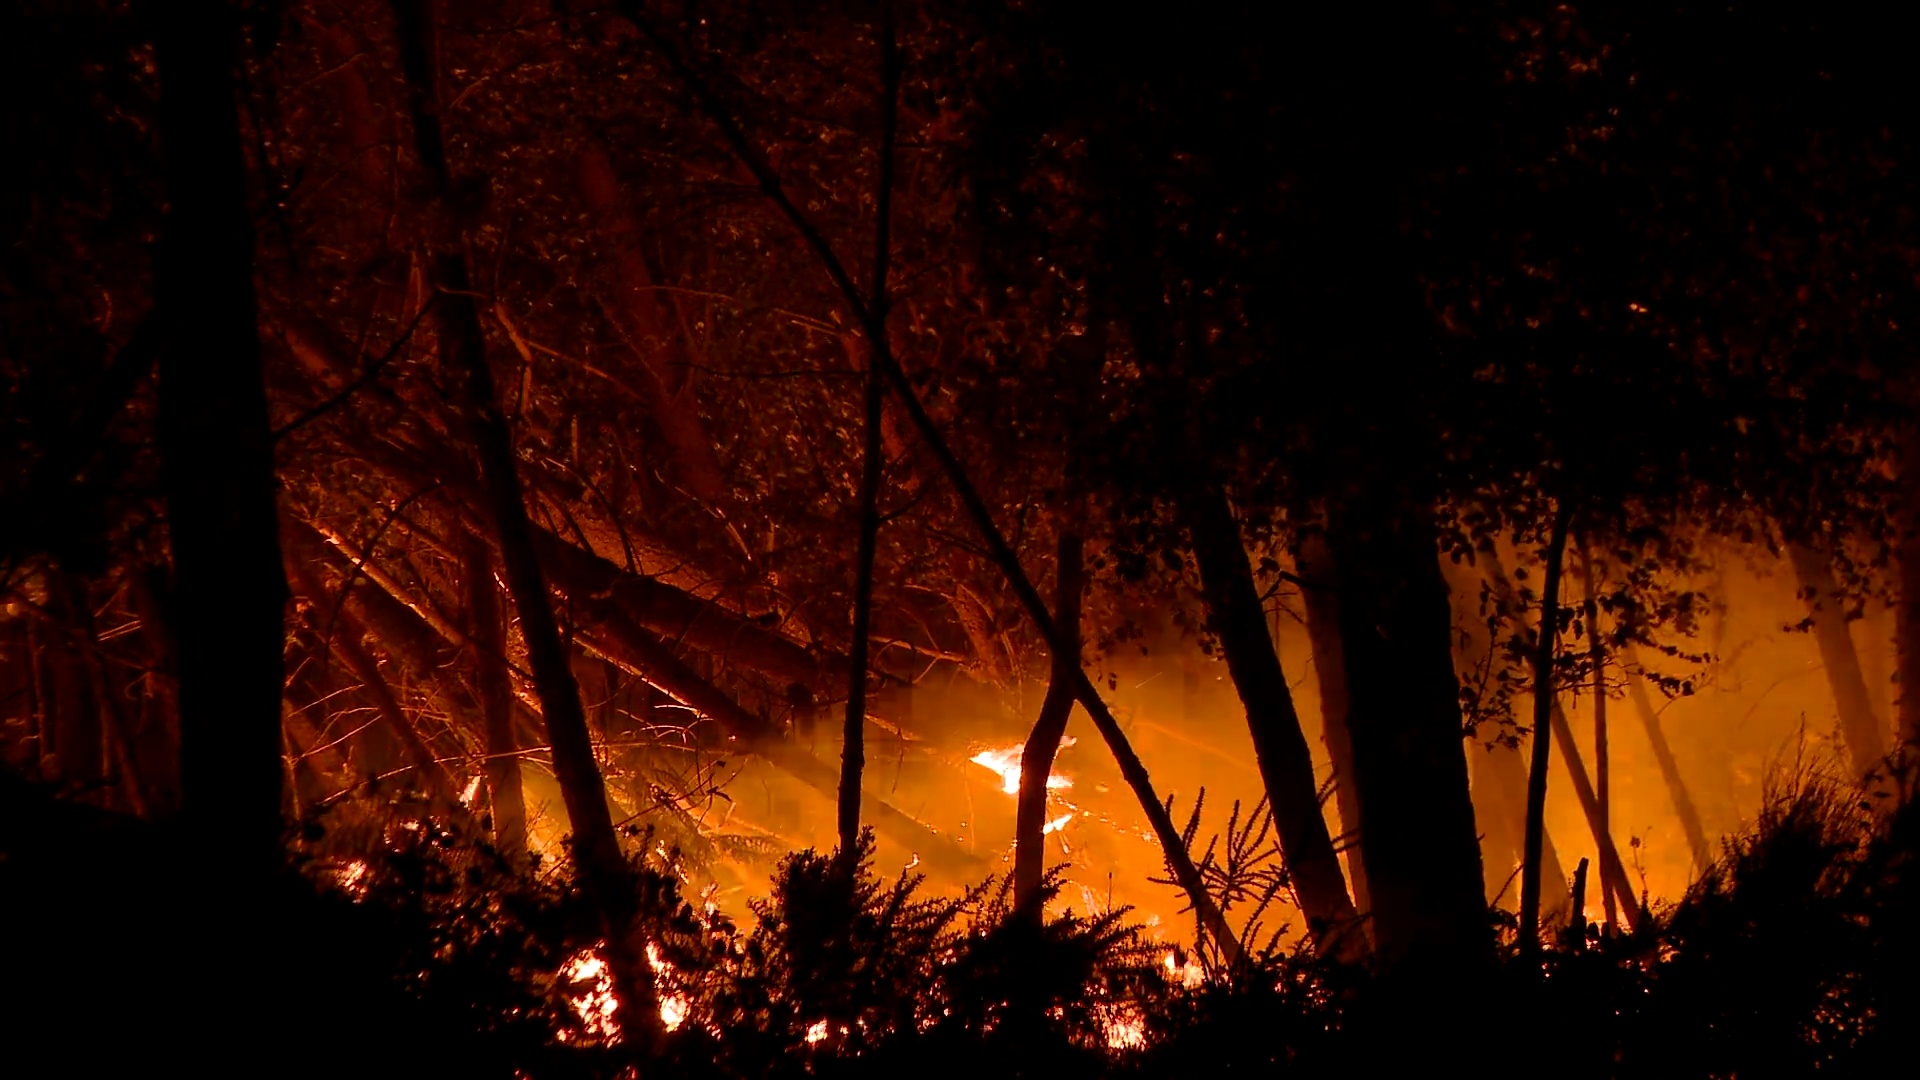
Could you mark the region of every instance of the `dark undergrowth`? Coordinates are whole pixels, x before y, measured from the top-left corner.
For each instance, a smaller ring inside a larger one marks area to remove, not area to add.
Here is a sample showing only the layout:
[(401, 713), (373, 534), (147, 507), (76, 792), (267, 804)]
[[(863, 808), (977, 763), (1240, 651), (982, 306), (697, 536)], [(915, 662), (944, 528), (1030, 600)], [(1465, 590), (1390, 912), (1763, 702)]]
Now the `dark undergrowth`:
[[(1535, 963), (1508, 951), (1495, 966), (1392, 981), (1282, 951), (1187, 986), (1173, 954), (1115, 915), (1034, 921), (995, 883), (951, 899), (811, 851), (786, 857), (748, 927), (685, 901), (663, 865), (636, 864), (632, 873), (661, 991), (677, 1022), (660, 1056), (638, 1065), (638, 1075), (699, 1077), (1368, 1075), (1388, 1067), (1516, 1069), (1565, 1077), (1873, 1076), (1915, 1057), (1919, 818), (1911, 803), (1876, 815), (1830, 779), (1803, 772), (1777, 786), (1755, 826), (1732, 842), (1692, 891), (1631, 936), (1568, 932)], [(290, 846), (301, 854), (271, 885), (222, 880), (219, 861), (167, 828), (110, 817), (7, 779), (0, 782), (0, 907), (8, 1001), (0, 1012), (17, 1075), (140, 1075), (187, 1066), (222, 1075), (584, 1078), (629, 1075), (636, 1063), (599, 1018), (596, 920), (561, 874), (515, 871), (484, 844), (436, 824), (409, 801), (359, 805), (308, 821)]]

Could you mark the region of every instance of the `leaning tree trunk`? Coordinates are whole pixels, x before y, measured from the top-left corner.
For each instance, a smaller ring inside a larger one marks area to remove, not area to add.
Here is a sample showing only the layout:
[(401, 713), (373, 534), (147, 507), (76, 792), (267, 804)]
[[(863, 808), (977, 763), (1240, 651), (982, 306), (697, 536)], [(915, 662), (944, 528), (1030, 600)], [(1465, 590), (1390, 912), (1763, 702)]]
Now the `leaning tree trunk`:
[(160, 124), (169, 208), (155, 274), (156, 307), (163, 325), (158, 388), (158, 445), (177, 600), (169, 606), (177, 644), (183, 810), (208, 851), (237, 876), (264, 877), (279, 863), (282, 800), (281, 717), (283, 610), (288, 593), (278, 544), (272, 445), (256, 322), (253, 237), (245, 185), (234, 72), (238, 25), (232, 9), (217, 0), (180, 0), (162, 9), (157, 54), (161, 87)]
[(1043, 917), (1038, 896), (1044, 873), (1044, 839), (1047, 816), (1047, 783), (1074, 704), (1073, 671), (1079, 668), (1080, 612), (1084, 580), (1084, 539), (1071, 525), (1063, 526), (1057, 544), (1057, 570), (1055, 624), (1075, 648), (1072, 653), (1058, 652), (1052, 658), (1052, 675), (1036, 721), (1023, 747), (1016, 813), (1014, 884), (1016, 908), (1036, 923)]
[(1629, 668), (1628, 680), (1629, 695), (1641, 720), (1669, 795), (1688, 841), (1696, 872), (1703, 871), (1712, 862), (1712, 851), (1699, 813), (1692, 800), (1662, 726), (1659, 715), (1646, 691), (1641, 667), (1630, 645), (1623, 652), (1623, 658)]
[(635, 920), (635, 885), (618, 842), (566, 644), (560, 635), (536, 553), (509, 429), (498, 403), (485, 351), (485, 342), (453, 199), (454, 186), (446, 158), (437, 83), (435, 30), (428, 0), (394, 0), (402, 62), (409, 86), (417, 154), (429, 177), (435, 198), (433, 270), (439, 295), (435, 308), (441, 354), (459, 383), (460, 402), (478, 452), (480, 477), (500, 542), (509, 593), (513, 598), (551, 747), (554, 770), (573, 829), (572, 852), (585, 889), (603, 924), (606, 958), (616, 986), (617, 1020), (622, 1034), (645, 1050), (657, 1045), (664, 1031)]
[(1342, 942), (1349, 950), (1363, 939), (1353, 931), (1355, 914), (1319, 800), (1310, 751), (1267, 623), (1237, 521), (1223, 491), (1193, 492), (1182, 501), (1181, 511), (1198, 565), (1210, 629), (1219, 642), (1243, 706), (1282, 852), (1311, 931), (1319, 946)]
[(1334, 584), (1334, 571), (1323, 533), (1316, 529), (1302, 535), (1297, 546), (1296, 559), (1302, 583), (1306, 621), (1320, 696), (1322, 719), (1322, 735), (1333, 770), (1334, 795), (1344, 834), (1337, 846), (1347, 852), (1346, 864), (1355, 908), (1364, 915), (1371, 908), (1363, 862), (1358, 851), (1360, 820), (1359, 797), (1353, 778), (1351, 735), (1348, 729), (1349, 693), (1339, 634), (1337, 593)]
[(1828, 556), (1805, 545), (1793, 544), (1788, 550), (1801, 593), (1809, 606), (1813, 629), (1840, 719), (1841, 731), (1856, 778), (1863, 778), (1882, 767), (1886, 748), (1881, 722), (1874, 712), (1843, 607), (1844, 596), (1833, 576)]
[(1362, 829), (1361, 853), (1370, 891), (1375, 954), (1386, 967), (1419, 977), (1485, 965), (1494, 945), (1484, 902), (1481, 860), (1466, 769), (1457, 679), (1452, 664), (1449, 592), (1441, 575), (1431, 512), (1405, 497), (1383, 506), (1376, 493), (1332, 506), (1326, 534), (1340, 602), (1338, 615), (1350, 696), (1349, 720)]
[(513, 722), (513, 695), (506, 656), (507, 642), (506, 625), (501, 613), (489, 548), (479, 537), (465, 536), (464, 578), (467, 591), (468, 626), (484, 735), (485, 757), (484, 774), (488, 792), (492, 830), (496, 849), (512, 863), (525, 860), (527, 825), (518, 749)]

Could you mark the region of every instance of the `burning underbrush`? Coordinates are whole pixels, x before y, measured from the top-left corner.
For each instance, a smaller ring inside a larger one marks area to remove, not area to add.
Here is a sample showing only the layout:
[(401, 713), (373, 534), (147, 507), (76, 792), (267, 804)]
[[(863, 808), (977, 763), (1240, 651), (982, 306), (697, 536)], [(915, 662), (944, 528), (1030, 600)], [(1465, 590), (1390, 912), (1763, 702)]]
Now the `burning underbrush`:
[(779, 860), (766, 893), (737, 917), (682, 894), (671, 852), (644, 834), (629, 837), (634, 955), (643, 956), (659, 1030), (625, 1032), (605, 925), (557, 861), (515, 866), (469, 832), (406, 800), (347, 803), (311, 819), (295, 843), (297, 871), (255, 906), (206, 905), (200, 866), (176, 837), (140, 823), (55, 812), (42, 795), (8, 794), (60, 839), (48, 843), (27, 829), (1, 829), (0, 893), (17, 934), (19, 985), (36, 991), (7, 1018), (72, 1046), (110, 1030), (126, 1053), (151, 1061), (208, 1032), (229, 1053), (283, 1075), (680, 1076), (727, 1077), (922, 1075), (1031, 1076), (1361, 1075), (1387, 1061), (1547, 1063), (1570, 1076), (1851, 1075), (1888, 1056), (1911, 1026), (1918, 812), (1865, 810), (1833, 783), (1805, 777), (1776, 791), (1763, 814), (1681, 901), (1653, 912), (1639, 933), (1564, 930), (1537, 961), (1508, 948), (1490, 969), (1457, 966), (1394, 979), (1318, 959), (1304, 948), (1252, 950), (1240, 964), (1152, 940), (1122, 912), (1043, 919), (1014, 905), (998, 879), (942, 896), (913, 876), (878, 876), (867, 844), (855, 863), (805, 850)]

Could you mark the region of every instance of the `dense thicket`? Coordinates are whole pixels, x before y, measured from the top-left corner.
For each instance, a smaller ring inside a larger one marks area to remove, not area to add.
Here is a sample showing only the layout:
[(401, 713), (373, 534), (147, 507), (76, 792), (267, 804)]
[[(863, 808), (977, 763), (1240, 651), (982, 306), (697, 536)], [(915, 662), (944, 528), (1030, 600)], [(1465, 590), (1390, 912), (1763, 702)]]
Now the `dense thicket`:
[[(1912, 752), (1920, 724), (1920, 441), (1911, 335), (1917, 264), (1911, 92), (1890, 26), (1856, 11), (1478, 3), (1272, 13), (1233, 2), (1138, 18), (1074, 4), (784, 6), (542, 0), (20, 4), (0, 17), (11, 170), (0, 206), (0, 781), (13, 816), (0, 851), (8, 918), (35, 928), (32, 963), (155, 1046), (205, 1007), (233, 1017), (219, 1046), (338, 1047), (297, 1067), (556, 1075), (652, 1068), (741, 1076), (959, 1067), (1025, 1074), (1359, 1068), (1452, 1041), (1596, 1076), (1849, 1069), (1893, 1055), (1911, 964)], [(1709, 583), (1739, 561), (1778, 568), (1819, 658), (1842, 764), (1799, 770), (1717, 857), (1652, 700), (1686, 695), (1725, 669), (1704, 629), (1738, 606)], [(1195, 647), (1224, 660), (1263, 798), (1228, 812), (1155, 780), (1119, 678), (1193, 671)], [(1699, 874), (1683, 900), (1657, 905), (1632, 880), (1612, 810), (1606, 703), (1642, 728)], [(1140, 834), (1184, 907), (1166, 945), (1046, 866), (1049, 834), (1077, 815), (1096, 846)], [(1054, 818), (1048, 780), (1079, 708), (1101, 738), (1100, 801)], [(1597, 865), (1564, 866), (1546, 827), (1549, 776), (1565, 776)], [(984, 829), (961, 775), (983, 763), (1006, 776), (1016, 857)], [(164, 974), (215, 965), (241, 984), (231, 997), (163, 1000)], [(1898, 672), (1877, 674), (1856, 622), (1890, 609)], [(63, 1025), (85, 1015), (51, 991), (15, 1017)], [(1281, 646), (1302, 623), (1316, 679)]]

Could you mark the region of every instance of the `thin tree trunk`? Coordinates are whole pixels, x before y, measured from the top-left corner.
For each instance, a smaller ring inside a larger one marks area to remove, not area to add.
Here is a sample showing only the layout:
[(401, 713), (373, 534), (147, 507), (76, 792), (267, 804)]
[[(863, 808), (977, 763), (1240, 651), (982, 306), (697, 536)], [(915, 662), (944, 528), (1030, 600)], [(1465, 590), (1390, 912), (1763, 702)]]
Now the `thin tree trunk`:
[(1369, 886), (1375, 954), (1388, 969), (1412, 975), (1412, 984), (1491, 961), (1494, 943), (1486, 915), (1482, 866), (1467, 776), (1457, 678), (1452, 663), (1451, 610), (1430, 512), (1409, 494), (1393, 498), (1372, 491), (1330, 508), (1326, 542), (1334, 565), (1343, 656), (1349, 690), (1349, 720), (1361, 822), (1361, 854)]
[(1690, 847), (1696, 874), (1704, 869), (1712, 862), (1712, 850), (1699, 813), (1692, 800), (1662, 726), (1658, 713), (1648, 695), (1641, 674), (1643, 670), (1630, 644), (1623, 649), (1623, 659), (1628, 669), (1628, 690), (1651, 746), (1665, 785)]
[[(1608, 693), (1605, 680), (1607, 654), (1599, 631), (1599, 609), (1594, 558), (1591, 548), (1583, 548), (1582, 555), (1584, 593), (1584, 612), (1589, 648), (1595, 728), (1595, 785), (1599, 828), (1610, 836), (1610, 761), (1608, 719)], [(1614, 894), (1610, 889), (1602, 888), (1604, 921), (1610, 927), (1618, 924), (1618, 914)]]
[(1307, 626), (1320, 695), (1323, 737), (1333, 769), (1334, 792), (1343, 832), (1337, 846), (1346, 852), (1345, 864), (1355, 907), (1363, 915), (1371, 909), (1363, 862), (1359, 854), (1360, 822), (1359, 794), (1354, 782), (1352, 741), (1348, 727), (1349, 695), (1340, 639), (1335, 573), (1322, 531), (1310, 529), (1300, 537), (1296, 558), (1301, 577)]
[(647, 1053), (657, 1046), (664, 1033), (652, 980), (636, 930), (634, 884), (614, 828), (579, 693), (536, 555), (510, 432), (499, 405), (485, 351), (485, 341), (452, 198), (453, 185), (444, 147), (437, 82), (435, 30), (429, 0), (395, 0), (401, 59), (409, 85), (417, 153), (433, 185), (440, 220), (435, 228), (433, 270), (440, 296), (435, 306), (441, 354), (460, 385), (461, 402), (479, 458), (480, 475), (500, 542), (508, 587), (517, 611), (551, 748), (554, 770), (572, 826), (574, 863), (603, 924), (606, 958), (615, 983), (616, 1018), (623, 1036)]
[(527, 828), (518, 746), (514, 731), (512, 685), (506, 660), (507, 628), (500, 609), (490, 550), (481, 539), (469, 535), (465, 539), (465, 581), (471, 650), (484, 733), (485, 759), (484, 774), (488, 792), (492, 829), (496, 850), (516, 865), (525, 861)]
[(1801, 594), (1809, 606), (1815, 636), (1839, 716), (1841, 730), (1856, 778), (1864, 778), (1884, 765), (1885, 739), (1880, 720), (1874, 712), (1843, 607), (1844, 597), (1833, 576), (1830, 561), (1824, 553), (1797, 543), (1788, 548)]
[(844, 716), (841, 771), (837, 809), (839, 846), (843, 857), (852, 858), (858, 850), (862, 775), (865, 762), (864, 741), (869, 670), (869, 642), (875, 554), (879, 526), (878, 499), (884, 462), (880, 436), (880, 409), (884, 391), (876, 372), (869, 371), (865, 379), (865, 433), (859, 503), (859, 523), (847, 705)]
[[(1044, 835), (1047, 816), (1047, 781), (1073, 708), (1072, 676), (1066, 667), (1078, 668), (1081, 659), (1077, 653), (1054, 655), (1048, 687), (1035, 723), (1023, 747), (1016, 813), (1014, 886), (1016, 907), (1037, 924), (1043, 918), (1038, 896), (1045, 869)], [(1084, 587), (1084, 540), (1074, 523), (1063, 523), (1058, 540), (1055, 624), (1076, 643), (1079, 639), (1081, 598)]]
[[(892, 352), (884, 327), (823, 235), (789, 198), (778, 176), (725, 107), (634, 0), (622, 0), (620, 12), (663, 55), (719, 129), (738, 160), (752, 173), (762, 192), (788, 220), (817, 257), (868, 340), (872, 358), (931, 453), (935, 457), (988, 548), (989, 555), (1001, 571), (1052, 653), (1069, 652), (1043, 600), (960, 462), (919, 399), (913, 385)], [(1086, 708), (1153, 829), (1174, 878), (1195, 909), (1200, 922), (1229, 958), (1238, 959), (1237, 941), (1203, 882), (1167, 807), (1155, 792), (1149, 774), (1086, 672), (1077, 670), (1073, 679), (1076, 698)]]
[(1355, 914), (1321, 808), (1310, 752), (1266, 619), (1238, 524), (1223, 492), (1213, 490), (1190, 494), (1180, 506), (1199, 569), (1209, 628), (1218, 639), (1243, 706), (1282, 852), (1312, 934), (1321, 947), (1336, 941), (1351, 948), (1364, 940), (1353, 929)]
[[(1602, 827), (1598, 812), (1597, 797), (1566, 716), (1556, 700), (1547, 702), (1549, 741), (1558, 747), (1576, 797), (1601, 857), (1600, 867), (1602, 887), (1615, 893), (1629, 929), (1639, 926), (1641, 907), (1625, 874), (1624, 866), (1610, 833)], [(1489, 571), (1493, 585), (1502, 603), (1512, 605), (1516, 603), (1514, 590), (1498, 560), (1489, 557)], [(1523, 646), (1539, 653), (1539, 639), (1525, 612), (1517, 612)]]
[(1571, 510), (1564, 505), (1556, 509), (1546, 552), (1545, 580), (1542, 593), (1540, 625), (1535, 639), (1532, 745), (1528, 782), (1519, 932), (1519, 944), (1524, 952), (1539, 949), (1541, 852), (1553, 725), (1550, 720), (1554, 703), (1553, 674), (1558, 625), (1560, 578)]
[[(869, 360), (865, 374), (863, 463), (859, 499), (859, 527), (848, 696), (843, 733), (842, 769), (838, 805), (839, 843), (843, 856), (850, 858), (858, 851), (861, 781), (865, 762), (864, 749), (873, 575), (879, 520), (878, 501), (884, 466), (883, 423), (884, 385), (876, 365)], [(881, 3), (882, 122), (878, 148), (875, 235), (871, 281), (868, 296), (873, 317), (884, 336), (889, 307), (888, 290), (891, 209), (900, 60), (889, 5)]]
[(271, 439), (258, 338), (253, 280), (253, 242), (233, 74), (238, 26), (234, 10), (217, 0), (179, 0), (162, 10), (157, 54), (161, 87), (160, 125), (169, 209), (155, 276), (156, 307), (163, 325), (158, 387), (158, 438), (177, 601), (170, 607), (178, 648), (182, 808), (207, 847), (238, 878), (264, 879), (279, 864), (282, 796), (281, 725), (283, 610), (287, 595), (278, 543)]

